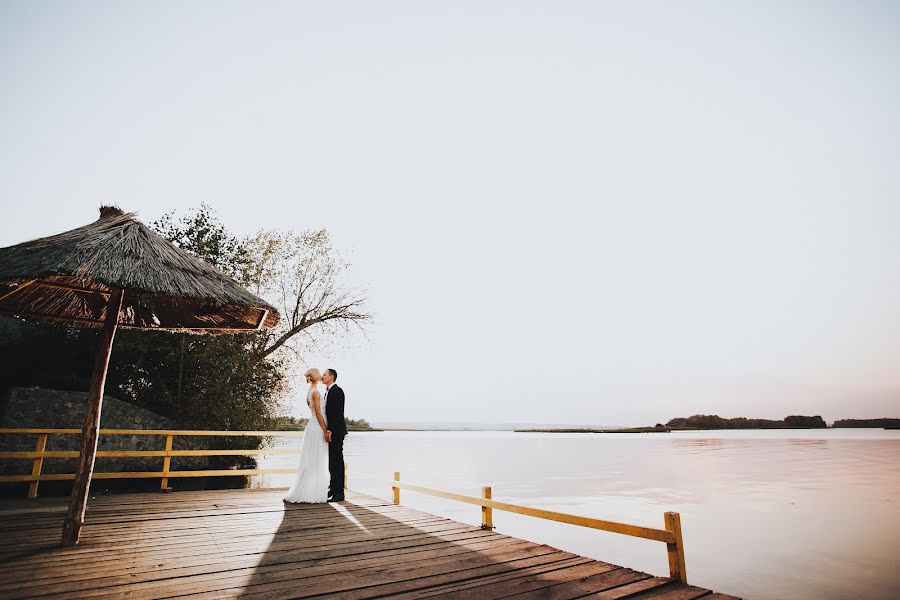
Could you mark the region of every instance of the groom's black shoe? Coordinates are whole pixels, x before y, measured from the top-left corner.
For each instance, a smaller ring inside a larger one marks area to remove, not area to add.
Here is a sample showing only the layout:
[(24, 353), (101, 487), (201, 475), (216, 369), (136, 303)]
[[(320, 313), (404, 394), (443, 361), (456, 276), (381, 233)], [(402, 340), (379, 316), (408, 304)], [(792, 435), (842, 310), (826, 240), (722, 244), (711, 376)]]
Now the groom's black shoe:
[(328, 498), (327, 501), (330, 502), (340, 502), (345, 501), (345, 497), (343, 495), (339, 496), (333, 496)]

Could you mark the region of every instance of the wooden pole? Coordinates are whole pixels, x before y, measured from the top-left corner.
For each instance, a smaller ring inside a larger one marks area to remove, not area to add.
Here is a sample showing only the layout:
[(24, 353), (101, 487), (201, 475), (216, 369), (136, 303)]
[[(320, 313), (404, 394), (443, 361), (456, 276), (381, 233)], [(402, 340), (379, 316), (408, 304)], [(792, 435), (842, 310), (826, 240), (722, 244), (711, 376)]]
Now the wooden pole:
[[(393, 504), (398, 505), (400, 504), (400, 488), (395, 486), (392, 487), (393, 497)], [(400, 481), (400, 472), (394, 472), (394, 481)]]
[[(41, 453), (45, 452), (48, 434), (47, 433), (38, 434), (36, 452)], [(33, 461), (32, 477), (39, 477), (42, 469), (43, 457), (37, 457)], [(38, 480), (30, 482), (28, 494), (28, 498), (32, 499), (37, 497), (39, 482)]]
[(123, 289), (117, 288), (112, 290), (106, 309), (106, 313), (97, 349), (88, 393), (85, 420), (82, 430), (82, 441), (75, 480), (70, 497), (70, 501), (62, 532), (62, 546), (71, 546), (78, 543), (86, 509), (89, 489), (95, 461), (98, 441), (102, 401), (109, 360), (123, 298)]
[(674, 543), (667, 543), (667, 551), (670, 570), (670, 577), (678, 580), (683, 583), (687, 583), (684, 549), (680, 518), (680, 514), (676, 512), (665, 512), (664, 518), (666, 529), (674, 534), (675, 539)]
[(171, 490), (168, 485), (168, 479), (171, 463), (171, 455), (173, 444), (174, 435), (170, 434), (166, 436), (165, 450), (166, 454), (163, 461), (163, 477), (161, 481), (161, 491), (166, 492), (172, 491)]
[[(481, 510), (482, 514), (482, 520), (481, 529), (491, 530), (494, 529), (492, 518), (492, 507), (482, 506)], [(492, 499), (492, 488), (489, 486), (482, 486), (482, 498), (488, 500)]]

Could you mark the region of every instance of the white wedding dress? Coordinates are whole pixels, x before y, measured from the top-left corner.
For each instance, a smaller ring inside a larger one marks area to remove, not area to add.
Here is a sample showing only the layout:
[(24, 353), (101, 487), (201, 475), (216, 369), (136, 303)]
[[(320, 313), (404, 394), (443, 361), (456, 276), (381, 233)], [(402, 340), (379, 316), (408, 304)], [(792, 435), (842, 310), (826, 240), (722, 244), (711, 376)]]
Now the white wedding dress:
[[(285, 501), (293, 503), (325, 503), (327, 499), (330, 480), (328, 450), (328, 445), (324, 440), (324, 433), (312, 409), (312, 400), (313, 388), (307, 393), (307, 404), (310, 409), (310, 417), (304, 432), (297, 478), (284, 498)], [(321, 413), (325, 419), (325, 400), (321, 397), (320, 402)]]

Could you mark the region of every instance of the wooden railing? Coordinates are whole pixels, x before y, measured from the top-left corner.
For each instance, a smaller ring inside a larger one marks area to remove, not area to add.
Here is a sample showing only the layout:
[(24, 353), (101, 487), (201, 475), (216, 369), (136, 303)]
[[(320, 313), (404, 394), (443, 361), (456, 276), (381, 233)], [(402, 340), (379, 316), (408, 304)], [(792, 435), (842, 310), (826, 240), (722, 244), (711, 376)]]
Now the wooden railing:
[[(238, 456), (299, 455), (300, 449), (263, 449), (173, 450), (174, 438), (178, 436), (205, 436), (302, 437), (303, 432), (285, 431), (220, 431), (100, 429), (100, 435), (132, 435), (165, 436), (165, 447), (160, 450), (138, 451), (97, 451), (97, 458), (115, 457), (120, 458), (162, 457), (162, 470), (153, 471), (94, 472), (92, 478), (100, 479), (161, 478), (161, 490), (167, 490), (169, 478), (189, 477), (240, 476), (266, 474), (293, 474), (297, 472), (297, 468), (283, 469), (245, 469), (171, 470), (171, 458), (176, 457)], [(0, 476), (0, 482), (29, 482), (28, 498), (37, 498), (39, 482), (54, 480), (74, 480), (75, 473), (42, 473), (44, 460), (50, 458), (78, 458), (79, 451), (46, 451), (48, 437), (52, 435), (77, 435), (81, 433), (81, 429), (22, 429), (0, 428), (0, 434), (15, 434), (38, 435), (34, 452), (0, 452), (0, 459), (32, 459), (32, 474), (26, 475)]]
[(505, 511), (527, 516), (647, 539), (666, 543), (670, 576), (683, 582), (687, 582), (683, 541), (679, 512), (664, 512), (665, 530), (574, 515), (492, 500), (492, 489), (489, 485), (482, 487), (481, 497), (470, 496), (407, 483), (400, 481), (400, 473), (395, 471), (393, 481), (384, 481), (379, 478), (366, 475), (354, 474), (354, 478), (375, 479), (391, 486), (393, 504), (400, 504), (400, 490), (404, 489), (428, 495), (480, 506), (482, 518), (482, 529), (493, 529), (493, 510)]

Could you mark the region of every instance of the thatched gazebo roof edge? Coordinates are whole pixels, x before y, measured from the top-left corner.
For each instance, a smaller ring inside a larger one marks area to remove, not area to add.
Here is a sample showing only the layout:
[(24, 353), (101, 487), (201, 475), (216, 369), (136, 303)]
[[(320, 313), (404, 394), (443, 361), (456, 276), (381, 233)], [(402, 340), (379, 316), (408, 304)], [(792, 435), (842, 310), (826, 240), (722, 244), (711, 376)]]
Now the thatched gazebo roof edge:
[(245, 331), (274, 326), (279, 321), (276, 309), (203, 260), (176, 247), (138, 221), (133, 214), (105, 206), (99, 220), (79, 228), (0, 249), (0, 313), (11, 315), (26, 314), (33, 318), (99, 327), (103, 321), (103, 310), (111, 289), (125, 289), (120, 327), (188, 331)]

